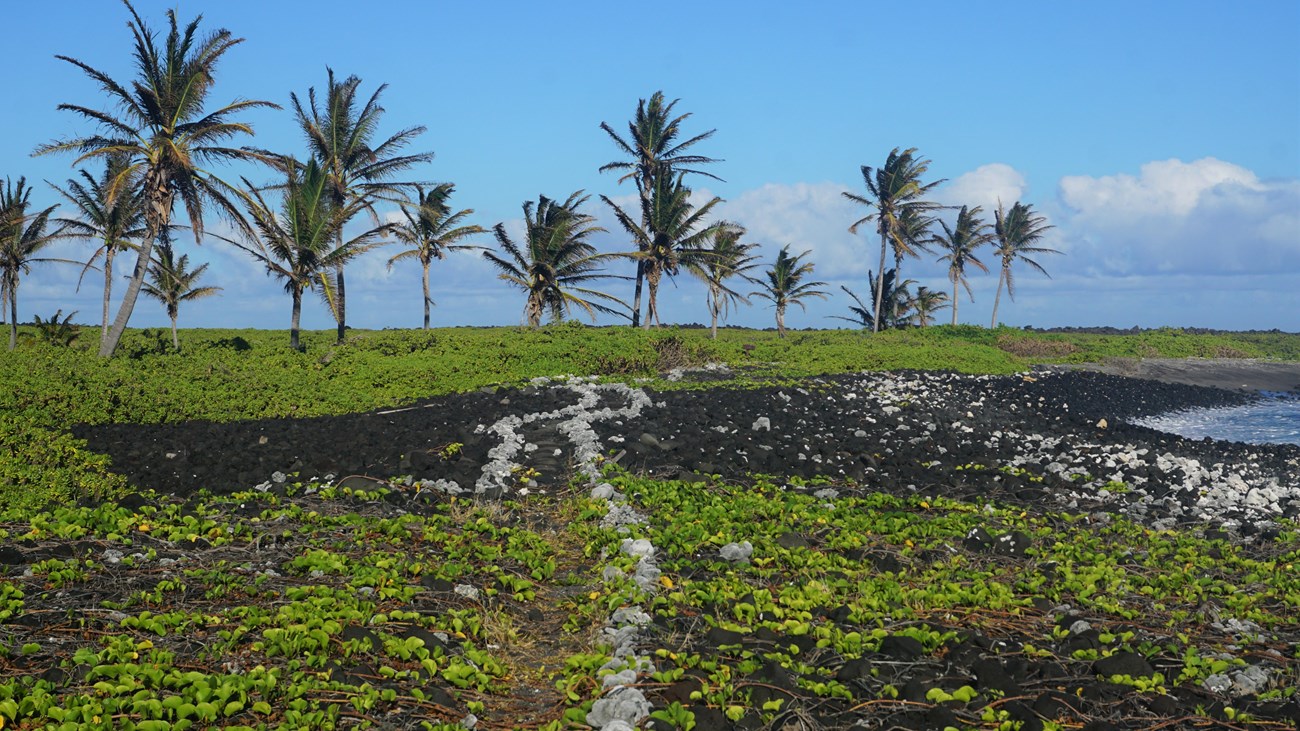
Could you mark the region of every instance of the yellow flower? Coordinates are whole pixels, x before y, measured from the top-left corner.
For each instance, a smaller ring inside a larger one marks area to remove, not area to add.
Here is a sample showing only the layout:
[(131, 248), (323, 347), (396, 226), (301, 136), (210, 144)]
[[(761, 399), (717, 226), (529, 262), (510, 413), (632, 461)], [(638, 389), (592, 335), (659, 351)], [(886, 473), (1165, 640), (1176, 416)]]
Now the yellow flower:
[(593, 591), (588, 594), (589, 599), (594, 600), (599, 599), (600, 595), (600, 591)]
[(659, 583), (664, 587), (670, 590), (674, 588), (674, 583), (671, 578), (665, 575), (661, 575), (659, 579)]
[(141, 532), (149, 532), (150, 528), (149, 524), (143, 523), (138, 526), (138, 530)]

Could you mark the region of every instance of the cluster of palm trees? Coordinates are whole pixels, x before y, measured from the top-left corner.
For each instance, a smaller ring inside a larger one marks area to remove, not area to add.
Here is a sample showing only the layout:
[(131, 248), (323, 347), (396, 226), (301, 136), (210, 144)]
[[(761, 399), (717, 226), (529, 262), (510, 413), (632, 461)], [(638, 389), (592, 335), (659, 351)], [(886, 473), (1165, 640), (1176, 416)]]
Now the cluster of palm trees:
[[(693, 152), (714, 130), (688, 137), (683, 130), (687, 118), (660, 91), (640, 101), (624, 135), (605, 122), (600, 125), (624, 157), (598, 168), (618, 173), (637, 190), (635, 209), (599, 196), (632, 242), (629, 252), (600, 252), (590, 239), (603, 230), (583, 207), (591, 197), (578, 190), (562, 200), (542, 195), (523, 204), (524, 232), (516, 241), (501, 223), (488, 230), (468, 222), (472, 209), (455, 210), (450, 201), (455, 186), (399, 179), (433, 158), (431, 153), (406, 151), (425, 128), (409, 127), (381, 140), (383, 84), (366, 97), (356, 76), (339, 79), (330, 69), (322, 93), (290, 94), (291, 112), (308, 146), (302, 157), (234, 144), (254, 131), (237, 117), (253, 108), (280, 108), (269, 101), (239, 100), (213, 110), (208, 104), (220, 60), (242, 40), (223, 29), (201, 35), (198, 18), (182, 26), (170, 10), (165, 38), (155, 33), (127, 0), (136, 76), (124, 84), (83, 61), (59, 55), (94, 80), (111, 102), (106, 108), (61, 104), (98, 127), (94, 133), (41, 145), (34, 154), (74, 153), (74, 165), (101, 162), (102, 173), (82, 169), (56, 192), (79, 213), (76, 218), (53, 218), (54, 207), (32, 210), (25, 179), (0, 188), (0, 311), (8, 307), (11, 349), (16, 341), (17, 284), (49, 243), (69, 236), (96, 242), (82, 273), (103, 268), (104, 290), (99, 353), (113, 355), (141, 292), (162, 302), (171, 320), (174, 347), (179, 304), (216, 293), (219, 288), (198, 284), (208, 265), (191, 269), (188, 256), (175, 254), (172, 233), (188, 228), (198, 243), (205, 235), (204, 216), (214, 212), (230, 223), (230, 235), (205, 232), (244, 251), (282, 282), (292, 301), (290, 343), (298, 349), (302, 298), (309, 290), (319, 293), (336, 320), (340, 342), (346, 333), (346, 265), (392, 239), (405, 247), (387, 265), (410, 259), (421, 264), (425, 329), (430, 325), (429, 267), (452, 251), (480, 249), (502, 280), (525, 293), (524, 320), (533, 326), (578, 312), (619, 315), (645, 328), (661, 324), (658, 299), (664, 281), (686, 271), (705, 283), (713, 334), (732, 309), (755, 295), (771, 301), (782, 337), (788, 305), (826, 296), (806, 252), (793, 256), (787, 244), (761, 277), (756, 243), (742, 243), (747, 231), (739, 223), (712, 219), (720, 198), (702, 200), (688, 184), (693, 177), (718, 178), (705, 168), (720, 161)], [(867, 193), (843, 195), (872, 209), (850, 231), (874, 221), (880, 242), (880, 277), (872, 276), (873, 308), (854, 295), (856, 322), (874, 329), (929, 324), (947, 296), (898, 280), (903, 261), (937, 245), (947, 252), (955, 324), (958, 284), (970, 291), (966, 266), (988, 270), (975, 254), (980, 245), (996, 242), (1002, 263), (993, 321), (1003, 286), (1014, 296), (1011, 265), (1018, 260), (1044, 271), (1026, 255), (1053, 251), (1037, 245), (1049, 225), (1019, 201), (1006, 213), (999, 204), (993, 231), (979, 219), (980, 208), (962, 208), (953, 227), (935, 215), (942, 207), (926, 197), (941, 181), (921, 182), (930, 164), (912, 150), (893, 150), (882, 168), (861, 167)], [(275, 171), (272, 184), (227, 183), (209, 169), (216, 162), (252, 162)], [(138, 255), (119, 309), (109, 321), (114, 258), (128, 249)], [(632, 304), (594, 287), (603, 279), (635, 279)], [(609, 273), (607, 263), (634, 260), (635, 277)], [(380, 216), (382, 204), (397, 205), (397, 216)], [(495, 247), (469, 241), (491, 233)], [(888, 251), (893, 250), (894, 268), (884, 272)], [(179, 204), (184, 221), (172, 221)]]
[[(1020, 261), (1046, 275), (1046, 270), (1029, 255), (1060, 252), (1040, 245), (1046, 231), (1052, 228), (1044, 217), (1034, 213), (1031, 205), (1016, 201), (1009, 212), (999, 203), (992, 228), (980, 218), (982, 207), (961, 206), (953, 226), (933, 214), (945, 207), (926, 198), (944, 179), (922, 182), (930, 161), (918, 156), (916, 148), (893, 149), (882, 168), (860, 167), (867, 195), (844, 191), (845, 198), (873, 209), (849, 228), (852, 233), (865, 223), (875, 222), (880, 241), (879, 277), (870, 275), (875, 307), (867, 308), (854, 293), (846, 290), (859, 306), (851, 309), (863, 326), (870, 325), (874, 332), (889, 327), (929, 324), (933, 311), (951, 305), (953, 325), (957, 324), (958, 286), (963, 286), (974, 301), (967, 274), (968, 265), (987, 272), (989, 268), (976, 256), (980, 247), (991, 243), (1000, 263), (999, 282), (994, 304), (991, 327), (996, 327), (998, 306), (1003, 285), (1014, 299), (1013, 265)], [(932, 253), (932, 246), (946, 252), (937, 260), (948, 264), (948, 277), (953, 286), (951, 298), (920, 286), (914, 295), (907, 290), (914, 280), (896, 281), (905, 258), (918, 258), (922, 252)], [(885, 272), (887, 253), (893, 250), (894, 268)], [(936, 222), (943, 233), (934, 233)]]

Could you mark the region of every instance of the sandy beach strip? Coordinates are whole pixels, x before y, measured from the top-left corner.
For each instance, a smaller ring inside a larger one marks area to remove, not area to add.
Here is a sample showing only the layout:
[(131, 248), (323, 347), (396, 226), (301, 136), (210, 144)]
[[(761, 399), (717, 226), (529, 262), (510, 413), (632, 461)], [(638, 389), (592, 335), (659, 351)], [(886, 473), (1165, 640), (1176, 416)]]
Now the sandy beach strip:
[(1195, 358), (1180, 359), (1148, 358), (1144, 359), (1112, 358), (1102, 362), (1053, 367), (1053, 369), (1079, 369), (1154, 381), (1220, 388), (1224, 389), (1300, 393), (1300, 362), (1247, 359), (1217, 359)]

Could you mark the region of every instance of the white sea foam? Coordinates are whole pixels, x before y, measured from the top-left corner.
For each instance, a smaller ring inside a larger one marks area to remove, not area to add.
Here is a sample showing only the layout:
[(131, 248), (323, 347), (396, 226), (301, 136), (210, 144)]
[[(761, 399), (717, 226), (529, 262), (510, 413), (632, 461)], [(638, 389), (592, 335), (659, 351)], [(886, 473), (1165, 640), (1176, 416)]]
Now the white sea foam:
[(1195, 409), (1134, 420), (1139, 425), (1196, 439), (1207, 437), (1215, 439), (1259, 444), (1274, 443), (1300, 444), (1300, 397), (1270, 397), (1254, 403), (1231, 407)]

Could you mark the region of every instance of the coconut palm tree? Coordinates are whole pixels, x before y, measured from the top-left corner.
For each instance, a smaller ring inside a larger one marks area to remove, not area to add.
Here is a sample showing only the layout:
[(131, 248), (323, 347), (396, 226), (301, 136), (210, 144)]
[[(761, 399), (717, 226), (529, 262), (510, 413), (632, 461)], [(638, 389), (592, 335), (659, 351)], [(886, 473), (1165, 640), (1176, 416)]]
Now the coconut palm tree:
[(748, 296), (729, 288), (726, 283), (734, 276), (758, 285), (760, 281), (744, 273), (758, 266), (758, 257), (750, 252), (760, 245), (752, 243), (742, 244), (739, 240), (747, 233), (741, 225), (727, 222), (721, 222), (712, 228), (711, 245), (705, 251), (706, 255), (688, 261), (685, 265), (690, 272), (702, 280), (708, 289), (707, 302), (711, 317), (711, 332), (713, 340), (717, 338), (717, 327), (720, 316), (725, 317), (731, 306), (741, 303), (749, 304)]
[(188, 255), (182, 255), (177, 259), (171, 242), (164, 239), (155, 249), (155, 259), (150, 268), (149, 279), (142, 288), (143, 293), (162, 303), (171, 322), (171, 330), (174, 350), (179, 351), (177, 328), (179, 305), (183, 303), (212, 296), (221, 291), (221, 287), (195, 285), (210, 265), (205, 263), (192, 270), (188, 269)]
[(539, 327), (544, 312), (550, 311), (552, 321), (560, 321), (575, 307), (582, 309), (594, 320), (597, 312), (619, 315), (623, 313), (598, 301), (602, 300), (627, 308), (626, 304), (612, 295), (587, 288), (585, 284), (594, 280), (617, 277), (599, 272), (598, 268), (605, 260), (626, 255), (599, 253), (587, 240), (590, 235), (605, 230), (595, 224), (595, 217), (577, 210), (589, 197), (577, 191), (562, 203), (540, 195), (536, 203), (527, 200), (523, 205), (525, 229), (522, 246), (511, 239), (501, 222), (494, 227), (494, 233), (503, 255), (487, 250), (483, 256), (499, 270), (499, 278), (523, 290), (527, 296), (523, 317), (530, 327)]
[[(868, 274), (869, 292), (874, 292), (882, 288), (882, 314), (880, 318), (880, 330), (887, 330), (903, 326), (908, 319), (911, 299), (910, 286), (917, 282), (910, 279), (897, 282), (897, 269), (890, 269), (885, 271), (882, 283), (870, 269)], [(855, 305), (849, 307), (853, 317), (831, 316), (835, 319), (840, 319), (851, 322), (865, 329), (873, 326), (877, 320), (872, 302), (863, 303), (856, 293), (841, 284), (841, 289), (854, 300)]]
[(946, 293), (930, 289), (923, 285), (918, 285), (915, 294), (909, 293), (904, 309), (906, 324), (924, 328), (934, 323), (934, 312), (948, 307), (948, 297)]
[[(895, 147), (889, 155), (884, 166), (877, 169), (861, 165), (861, 172), (867, 191), (867, 196), (844, 191), (845, 198), (875, 210), (851, 225), (848, 230), (855, 234), (860, 226), (874, 220), (881, 239), (879, 265), (881, 271), (885, 270), (887, 250), (892, 246), (895, 250), (897, 262), (907, 255), (916, 255), (916, 239), (911, 238), (924, 229), (921, 225), (929, 213), (942, 207), (938, 204), (924, 200), (925, 196), (945, 179), (923, 184), (920, 180), (928, 170), (929, 161), (916, 156), (916, 148), (910, 148), (901, 152)], [(882, 279), (876, 287), (873, 331), (879, 331), (882, 314), (881, 306), (883, 298)]]
[[(720, 161), (708, 157), (686, 153), (689, 148), (713, 135), (716, 130), (710, 130), (680, 142), (681, 124), (692, 115), (688, 113), (673, 117), (673, 108), (680, 100), (665, 103), (663, 91), (657, 91), (648, 99), (639, 100), (635, 116), (628, 126), (628, 138), (622, 138), (608, 123), (602, 122), (600, 126), (629, 159), (607, 163), (599, 168), (599, 172), (616, 171), (625, 173), (617, 182), (632, 180), (636, 186), (641, 208), (641, 228), (651, 234), (656, 233), (651, 218), (653, 192), (658, 178), (671, 179), (675, 173), (692, 173), (720, 179), (696, 167)], [(646, 259), (638, 259), (632, 311), (632, 326), (640, 325), (642, 285), (645, 275)]]
[(115, 108), (109, 112), (73, 104), (61, 104), (58, 108), (76, 113), (99, 125), (99, 134), (48, 143), (38, 148), (35, 155), (69, 151), (78, 155), (73, 164), (123, 154), (130, 162), (108, 194), (111, 200), (128, 193), (127, 181), (138, 181), (145, 200), (146, 233), (141, 239), (137, 261), (120, 308), (98, 352), (102, 357), (112, 356), (126, 327), (149, 269), (154, 241), (170, 225), (173, 208), (178, 199), (183, 204), (197, 243), (203, 238), (203, 213), (210, 205), (240, 224), (234, 189), (205, 167), (212, 162), (267, 160), (263, 153), (224, 145), (233, 137), (254, 133), (250, 125), (231, 119), (239, 113), (261, 107), (279, 108), (267, 101), (239, 100), (213, 111), (205, 108), (215, 80), (218, 63), (229, 50), (243, 41), (224, 29), (199, 37), (200, 15), (182, 28), (173, 10), (167, 11), (169, 30), (160, 48), (156, 34), (140, 17), (128, 0), (124, 0), (133, 19), (128, 23), (134, 38), (135, 79), (125, 85), (86, 63), (67, 56), (57, 56), (79, 68), (100, 86)]
[(962, 205), (953, 227), (941, 220), (943, 234), (934, 236), (933, 242), (946, 252), (938, 261), (948, 263), (948, 277), (953, 286), (951, 300), (953, 325), (957, 325), (958, 307), (958, 285), (963, 285), (973, 303), (973, 294), (966, 273), (966, 266), (973, 265), (986, 273), (989, 269), (976, 255), (976, 250), (993, 240), (994, 235), (990, 230), (989, 225), (980, 219), (981, 206), (970, 208)]
[(245, 179), (245, 206), (252, 228), (245, 241), (228, 240), (265, 266), (268, 274), (281, 278), (292, 300), (290, 342), (292, 349), (300, 350), (299, 330), (302, 298), (304, 291), (313, 287), (318, 275), (329, 272), (383, 243), (381, 239), (392, 227), (388, 224), (378, 225), (344, 241), (338, 236), (345, 224), (359, 213), (369, 202), (361, 198), (347, 199), (340, 208), (333, 203), (333, 177), (313, 158), (304, 167), (290, 157), (278, 165), (286, 174), (285, 182), (274, 187), (282, 192), (281, 205), (273, 206), (263, 197), (263, 191)]
[(1000, 201), (995, 217), (996, 255), (1001, 259), (1001, 271), (993, 311), (991, 327), (996, 327), (999, 302), (1004, 282), (1009, 296), (1014, 302), (1014, 284), (1011, 266), (1017, 261), (1021, 261), (1050, 278), (1046, 270), (1034, 260), (1029, 258), (1029, 254), (1062, 253), (1056, 250), (1036, 245), (1053, 226), (1047, 224), (1045, 217), (1034, 214), (1031, 204), (1014, 203), (1011, 211), (1005, 211)]
[(717, 196), (697, 207), (690, 200), (692, 191), (684, 185), (684, 173), (678, 173), (672, 178), (661, 175), (656, 178), (651, 200), (648, 224), (639, 223), (605, 196), (600, 197), (614, 212), (621, 225), (633, 238), (636, 248), (635, 256), (640, 262), (639, 270), (643, 273), (648, 289), (645, 328), (661, 324), (657, 306), (658, 288), (664, 276), (675, 277), (683, 265), (690, 266), (710, 255), (706, 246), (712, 237), (714, 226), (704, 226), (704, 220), (721, 200)]
[[(297, 123), (306, 137), (312, 156), (330, 178), (329, 203), (341, 211), (352, 211), (353, 217), (364, 210), (374, 214), (372, 205), (376, 196), (398, 196), (402, 188), (413, 184), (392, 181), (393, 176), (433, 159), (433, 153), (398, 154), (427, 129), (421, 125), (399, 131), (381, 142), (377, 142), (377, 132), (384, 110), (379, 100), (387, 85), (380, 85), (367, 100), (359, 105), (361, 79), (354, 75), (339, 82), (332, 69), (327, 67), (327, 83), (323, 102), (318, 100), (315, 88), (309, 88), (306, 105), (295, 95), (291, 93), (291, 103)], [(335, 310), (338, 342), (345, 340), (346, 322), (346, 287), (342, 262), (336, 264), (332, 304)], [(343, 249), (342, 227), (336, 231), (336, 249)], [(351, 205), (358, 201), (363, 202), (361, 206)]]
[(80, 263), (75, 261), (37, 256), (43, 249), (63, 235), (62, 229), (46, 232), (56, 205), (34, 213), (29, 213), (31, 189), (23, 177), (15, 183), (6, 177), (4, 187), (0, 187), (0, 309), (7, 303), (10, 328), (9, 349), (13, 350), (17, 343), (17, 292), (21, 275), (29, 273), (32, 264), (43, 262)]
[(752, 293), (773, 302), (779, 338), (785, 338), (785, 312), (789, 304), (796, 304), (806, 311), (804, 300), (810, 297), (826, 298), (827, 293), (813, 288), (827, 284), (819, 281), (803, 281), (814, 271), (814, 263), (802, 261), (811, 251), (807, 250), (796, 256), (790, 256), (788, 244), (780, 250), (773, 266), (765, 273), (767, 281), (760, 282), (762, 289)]
[(114, 259), (118, 252), (136, 248), (135, 242), (147, 235), (146, 204), (143, 190), (131, 179), (132, 169), (129, 157), (123, 153), (106, 157), (104, 171), (98, 178), (84, 168), (79, 171), (80, 179), (68, 179), (64, 188), (50, 184), (77, 212), (79, 217), (74, 219), (60, 218), (55, 220), (72, 236), (99, 242), (82, 271), (82, 277), (103, 256), (104, 285), (102, 305), (101, 346), (108, 336)]
[(465, 218), (474, 213), (473, 209), (465, 209), (452, 213), (448, 200), (455, 187), (452, 183), (442, 183), (426, 193), (422, 186), (415, 186), (416, 202), (402, 205), (401, 212), (404, 219), (391, 229), (398, 240), (412, 247), (390, 258), (388, 264), (390, 270), (395, 262), (407, 259), (417, 259), (422, 267), (422, 279), (424, 312), (423, 329), (430, 328), (430, 306), (434, 304), (429, 294), (429, 267), (433, 260), (444, 260), (448, 251), (480, 249), (485, 247), (455, 243), (470, 236), (487, 233), (487, 230), (477, 225), (461, 225)]

